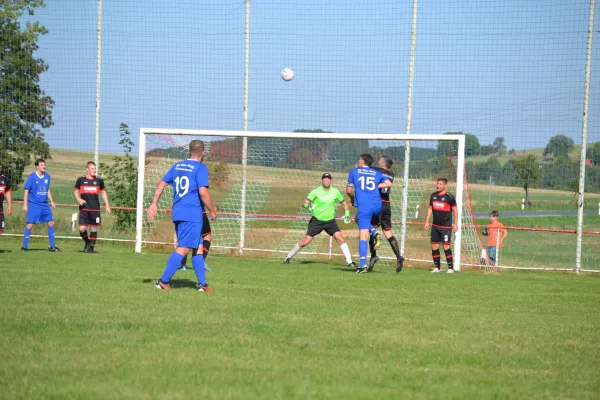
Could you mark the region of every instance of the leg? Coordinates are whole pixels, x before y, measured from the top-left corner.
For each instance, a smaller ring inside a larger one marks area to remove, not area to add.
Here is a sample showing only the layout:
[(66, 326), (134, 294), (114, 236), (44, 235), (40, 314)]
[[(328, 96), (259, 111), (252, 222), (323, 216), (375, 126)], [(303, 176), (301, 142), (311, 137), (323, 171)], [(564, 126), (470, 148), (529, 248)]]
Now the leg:
[(441, 238), (441, 231), (435, 226), (431, 228), (431, 241), (432, 257), (434, 264), (434, 268), (432, 272), (440, 272), (441, 270), (440, 256), (440, 252), (439, 248), (442, 241)]
[(90, 242), (88, 252), (90, 253), (94, 253), (94, 250), (98, 235), (98, 226), (93, 224), (90, 228)]
[(171, 254), (167, 262), (163, 273), (160, 279), (156, 284), (156, 287), (165, 290), (169, 290), (171, 280), (181, 264), (181, 262), (191, 249), (195, 249), (199, 247), (200, 234), (201, 230), (201, 223), (181, 221), (174, 222), (175, 230), (178, 240), (177, 248)]
[(313, 237), (307, 234), (302, 240), (297, 243), (294, 247), (287, 255), (284, 261), (285, 264), (289, 264), (289, 262), (294, 255), (298, 253), (301, 249), (311, 243), (313, 239)]
[(320, 233), (325, 229), (323, 221), (320, 221), (313, 217), (312, 217), (309, 222), (306, 234), (304, 238), (296, 244), (292, 250), (288, 253), (284, 261), (284, 264), (289, 264), (291, 258), (303, 248), (312, 242), (314, 236), (318, 235)]
[(21, 251), (27, 251), (31, 233), (34, 225), (33, 223), (27, 223), (24, 232), (23, 242)]
[(451, 247), (450, 249), (450, 244), (444, 244), (443, 246), (448, 267), (449, 271), (453, 271), (453, 255)]
[(338, 231), (333, 234), (333, 238), (337, 241), (344, 255), (346, 260), (346, 264), (354, 268), (356, 267), (352, 260), (350, 251), (348, 245), (345, 241), (344, 237), (341, 231)]

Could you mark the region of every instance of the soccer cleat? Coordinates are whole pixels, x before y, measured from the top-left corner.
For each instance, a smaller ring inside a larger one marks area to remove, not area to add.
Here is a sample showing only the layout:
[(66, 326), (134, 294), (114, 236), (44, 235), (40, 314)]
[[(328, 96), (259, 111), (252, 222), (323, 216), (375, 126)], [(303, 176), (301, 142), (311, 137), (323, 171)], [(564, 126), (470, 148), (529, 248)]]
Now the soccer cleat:
[(187, 266), (183, 264), (178, 268), (178, 269), (182, 271), (186, 271), (187, 270)]
[(209, 265), (205, 263), (204, 267), (205, 271), (210, 272), (212, 272), (212, 269), (208, 266)]
[(375, 249), (379, 249), (381, 246), (381, 235), (378, 233), (376, 233), (374, 237), (374, 245)]
[(84, 253), (88, 253), (88, 252), (90, 248), (90, 242), (88, 241), (85, 242), (84, 251), (83, 249)]
[(351, 262), (347, 264), (348, 266), (349, 267), (355, 269), (353, 268), (357, 268), (356, 264), (354, 263), (356, 262)]
[(21, 247), (21, 251), (23, 252), (27, 252), (28, 250), (29, 249), (25, 247)]
[(379, 260), (379, 257), (377, 256), (373, 256), (375, 257), (371, 257), (367, 271), (370, 272), (372, 271), (375, 265)]
[(286, 258), (283, 263), (286, 264), (290, 264), (290, 258)]
[(367, 271), (368, 273), (367, 268), (363, 267), (364, 268), (358, 268), (356, 271), (357, 274), (367, 273)]
[(433, 273), (441, 273), (441, 269), (435, 268), (430, 272)]
[(170, 284), (171, 283), (165, 283), (160, 280), (158, 280), (155, 285), (156, 288), (162, 290), (171, 290), (172, 288)]
[(455, 272), (454, 269), (450, 268), (447, 270), (448, 275), (449, 274), (451, 274)]
[(58, 247), (54, 246), (55, 247), (50, 247), (47, 249), (51, 252), (61, 252), (61, 251)]
[(397, 265), (396, 270), (397, 273), (401, 272), (403, 268), (404, 257), (402, 256), (400, 256), (397, 261)]
[(209, 287), (208, 284), (204, 285), (199, 283), (197, 291), (202, 292), (208, 292), (212, 293), (213, 292), (212, 288)]

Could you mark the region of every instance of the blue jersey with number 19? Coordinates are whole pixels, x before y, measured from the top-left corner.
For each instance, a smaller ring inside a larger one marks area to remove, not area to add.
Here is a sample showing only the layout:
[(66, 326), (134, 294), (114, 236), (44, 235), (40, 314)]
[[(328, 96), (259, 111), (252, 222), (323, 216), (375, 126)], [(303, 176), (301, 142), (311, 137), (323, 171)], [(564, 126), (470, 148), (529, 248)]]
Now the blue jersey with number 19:
[(208, 176), (208, 170), (206, 165), (196, 160), (189, 159), (174, 164), (162, 179), (164, 182), (173, 186), (173, 196), (172, 217), (173, 221), (203, 222), (202, 209), (203, 205), (200, 196), (199, 189), (202, 187), (209, 187)]
[(389, 180), (380, 171), (367, 167), (358, 167), (351, 170), (348, 177), (348, 184), (354, 186), (354, 203), (356, 207), (366, 207), (370, 208), (372, 204), (381, 204), (381, 198), (378, 187), (379, 183)]

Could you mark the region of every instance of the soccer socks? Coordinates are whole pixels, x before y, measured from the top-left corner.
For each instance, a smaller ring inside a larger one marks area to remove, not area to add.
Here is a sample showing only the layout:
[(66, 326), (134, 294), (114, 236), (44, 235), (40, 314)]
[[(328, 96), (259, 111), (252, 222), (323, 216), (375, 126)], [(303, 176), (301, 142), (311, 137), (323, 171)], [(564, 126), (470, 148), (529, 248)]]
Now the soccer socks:
[(192, 265), (194, 269), (198, 282), (199, 283), (203, 285), (207, 285), (206, 279), (206, 275), (204, 265), (204, 257), (201, 255), (195, 255), (197, 256), (192, 256)]
[(401, 259), (399, 258), (401, 257), (399, 248), (398, 243), (395, 237), (393, 236), (387, 239), (397, 259)]
[(80, 235), (82, 239), (83, 239), (85, 243), (88, 243), (89, 241), (88, 234), (87, 230), (83, 231), (80, 231)]
[(370, 236), (368, 241), (371, 257), (372, 258), (377, 256), (375, 246), (375, 241), (373, 236)]
[(359, 253), (360, 259), (359, 264), (359, 268), (366, 268), (367, 259), (368, 243), (366, 240), (359, 240)]
[(211, 242), (207, 240), (203, 240), (203, 256), (205, 260), (208, 256), (209, 251), (211, 243)]
[(48, 226), (47, 230), (49, 238), (49, 246), (52, 248), (56, 247), (55, 238), (55, 228), (53, 225), (52, 227)]
[(27, 249), (28, 248), (29, 238), (30, 240), (31, 229), (25, 228), (24, 232), (23, 243), (23, 248)]
[(447, 249), (444, 249), (445, 256), (448, 266), (449, 269), (453, 269), (453, 254), (451, 248)]
[(96, 243), (97, 238), (98, 234), (98, 232), (96, 231), (91, 231), (90, 233), (90, 237), (89, 237), (91, 244), (90, 242), (91, 249), (93, 249)]
[(160, 279), (164, 283), (169, 283), (171, 279), (174, 275), (178, 269), (184, 257), (180, 254), (175, 251), (171, 253), (171, 254), (168, 260), (163, 274)]
[(438, 249), (436, 250), (432, 250), (432, 256), (434, 264), (436, 269), (441, 269), (440, 258), (440, 250)]
[(346, 263), (348, 264), (352, 263), (351, 254), (347, 243), (343, 243), (345, 244), (340, 245), (340, 249), (341, 249), (346, 259)]
[(294, 248), (289, 252), (286, 258), (290, 259), (297, 253), (301, 250), (301, 248), (297, 243)]
[(377, 229), (372, 226), (371, 226), (370, 230), (370, 234), (373, 239), (377, 234)]

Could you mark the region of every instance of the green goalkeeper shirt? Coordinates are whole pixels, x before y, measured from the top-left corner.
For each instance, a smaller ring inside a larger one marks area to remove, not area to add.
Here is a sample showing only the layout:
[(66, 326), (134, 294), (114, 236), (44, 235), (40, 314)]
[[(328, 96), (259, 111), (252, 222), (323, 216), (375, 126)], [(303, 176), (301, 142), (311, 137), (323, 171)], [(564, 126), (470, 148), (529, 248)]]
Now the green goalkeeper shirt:
[(328, 190), (321, 186), (309, 192), (307, 199), (314, 203), (313, 216), (320, 221), (329, 221), (335, 219), (335, 212), (336, 202), (341, 203), (344, 201), (342, 194), (339, 190), (330, 186)]

